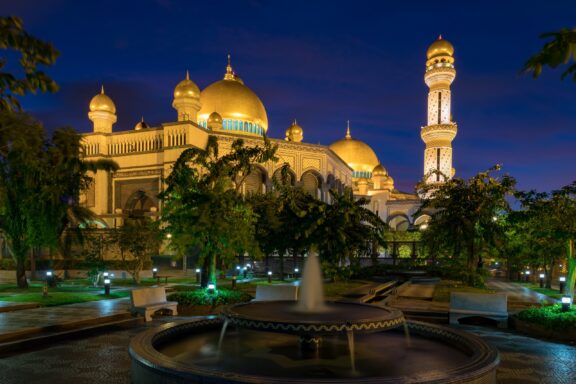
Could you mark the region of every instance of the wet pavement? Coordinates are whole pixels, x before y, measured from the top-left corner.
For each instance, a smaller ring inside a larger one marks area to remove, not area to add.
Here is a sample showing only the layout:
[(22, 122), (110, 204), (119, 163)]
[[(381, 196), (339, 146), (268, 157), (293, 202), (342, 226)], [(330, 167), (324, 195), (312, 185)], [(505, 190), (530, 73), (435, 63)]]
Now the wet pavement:
[(486, 284), (488, 288), (496, 290), (498, 292), (502, 292), (507, 293), (509, 301), (538, 304), (543, 302), (550, 303), (554, 303), (557, 301), (543, 294), (536, 292), (517, 283), (496, 279), (489, 279)]
[[(128, 346), (132, 337), (143, 330), (156, 326), (168, 321), (190, 319), (190, 317), (163, 317), (146, 324), (142, 324), (131, 329), (99, 334), (81, 339), (61, 343), (41, 349), (12, 355), (0, 359), (0, 383), (5, 384), (68, 383), (97, 384), (108, 383), (112, 384), (130, 383), (130, 361), (128, 353)], [(478, 335), (499, 349), (502, 361), (498, 371), (498, 382), (504, 384), (547, 383), (564, 384), (576, 382), (576, 347), (527, 337), (511, 331), (479, 326), (459, 326), (458, 328)]]

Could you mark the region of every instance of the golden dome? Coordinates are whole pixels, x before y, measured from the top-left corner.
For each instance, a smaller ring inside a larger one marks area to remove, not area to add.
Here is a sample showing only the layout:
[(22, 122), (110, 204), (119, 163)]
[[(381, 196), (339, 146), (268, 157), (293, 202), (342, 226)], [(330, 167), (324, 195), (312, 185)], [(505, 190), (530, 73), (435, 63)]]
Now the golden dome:
[(348, 125), (346, 137), (331, 144), (329, 148), (334, 152), (354, 170), (353, 177), (357, 178), (364, 177), (371, 177), (371, 174), (375, 167), (380, 164), (380, 163), (376, 155), (369, 145), (359, 140), (353, 139), (350, 134), (350, 128)]
[(104, 87), (102, 86), (100, 93), (93, 97), (89, 104), (89, 108), (91, 112), (100, 111), (105, 111), (114, 114), (116, 113), (116, 108), (114, 103), (111, 98), (104, 93)]
[[(217, 112), (223, 120), (223, 129), (250, 134), (260, 134), (267, 131), (268, 127), (267, 113), (262, 102), (253, 91), (243, 84), (242, 80), (233, 72), (232, 67), (228, 64), (226, 73), (224, 79), (211, 84), (203, 90), (200, 95), (201, 108), (198, 114), (198, 120), (200, 124), (204, 124), (208, 119), (212, 112)], [(231, 124), (229, 129), (227, 123)]]
[(381, 183), (381, 189), (385, 189), (392, 190), (394, 189), (394, 180), (391, 176), (387, 176)]
[(143, 117), (142, 117), (140, 122), (137, 123), (134, 128), (135, 130), (139, 130), (149, 128), (150, 126), (145, 122)]
[(449, 41), (442, 39), (441, 34), (437, 40), (431, 44), (427, 51), (427, 59), (430, 59), (434, 57), (441, 56), (453, 56), (454, 52), (454, 47)]
[(189, 73), (190, 72), (186, 71), (186, 78), (177, 84), (174, 90), (174, 99), (183, 98), (196, 98), (196, 99), (200, 97), (200, 89), (193, 81), (189, 79)]
[(209, 116), (208, 121), (209, 126), (210, 124), (211, 123), (222, 123), (222, 117), (216, 112), (212, 112)]
[(374, 176), (387, 176), (387, 172), (385, 168), (380, 164), (379, 164), (373, 169), (372, 174)]
[(285, 140), (288, 141), (298, 142), (302, 142), (303, 138), (303, 128), (299, 125), (297, 123), (296, 119), (295, 119), (291, 126), (286, 130), (285, 135)]

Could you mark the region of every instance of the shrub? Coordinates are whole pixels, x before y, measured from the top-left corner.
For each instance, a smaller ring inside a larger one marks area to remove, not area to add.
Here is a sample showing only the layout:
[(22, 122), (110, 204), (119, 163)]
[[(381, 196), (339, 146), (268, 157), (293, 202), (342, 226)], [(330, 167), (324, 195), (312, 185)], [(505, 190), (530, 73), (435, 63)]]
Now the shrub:
[(537, 308), (535, 307), (519, 312), (517, 316), (521, 320), (540, 325), (548, 329), (561, 331), (576, 328), (576, 310), (572, 309), (567, 312), (562, 312), (560, 303), (554, 305)]
[(191, 306), (208, 305), (215, 306), (240, 303), (251, 301), (252, 296), (244, 292), (233, 290), (219, 289), (211, 293), (206, 289), (196, 289), (198, 290), (176, 292), (169, 295), (167, 300), (178, 302), (179, 305), (186, 306)]

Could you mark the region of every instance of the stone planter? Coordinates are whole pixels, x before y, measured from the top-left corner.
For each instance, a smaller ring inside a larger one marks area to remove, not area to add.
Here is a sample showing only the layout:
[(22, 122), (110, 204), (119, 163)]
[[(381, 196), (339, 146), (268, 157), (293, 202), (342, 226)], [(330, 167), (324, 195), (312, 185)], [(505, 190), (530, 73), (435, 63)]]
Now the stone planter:
[(576, 342), (576, 329), (562, 330), (552, 330), (545, 327), (541, 325), (525, 321), (519, 319), (515, 316), (510, 318), (511, 326), (518, 331), (519, 331), (533, 337), (540, 338), (554, 339), (555, 340)]
[(177, 309), (179, 315), (192, 316), (215, 315), (220, 314), (224, 306), (199, 305), (193, 306), (188, 306), (178, 305)]

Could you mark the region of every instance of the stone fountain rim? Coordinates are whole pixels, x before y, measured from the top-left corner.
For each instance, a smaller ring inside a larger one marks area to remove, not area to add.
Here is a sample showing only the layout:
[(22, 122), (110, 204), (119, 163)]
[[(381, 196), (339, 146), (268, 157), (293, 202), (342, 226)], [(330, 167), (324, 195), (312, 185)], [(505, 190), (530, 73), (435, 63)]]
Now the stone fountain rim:
[[(275, 317), (273, 312), (258, 316), (252, 316), (234, 311), (239, 308), (254, 307), (261, 306), (290, 309), (297, 305), (295, 301), (276, 300), (278, 301), (256, 301), (226, 306), (221, 315), (231, 324), (242, 328), (273, 332), (296, 334), (332, 334), (342, 332), (352, 331), (356, 333), (377, 332), (402, 326), (406, 321), (402, 312), (394, 308), (384, 307), (361, 303), (339, 302), (326, 302), (326, 307), (351, 308), (344, 319), (314, 319), (315, 313), (301, 313), (305, 317), (294, 320), (284, 320), (280, 317)], [(357, 311), (358, 307), (370, 311), (368, 314)]]
[[(342, 384), (351, 382), (349, 378), (335, 379), (286, 378), (250, 375), (206, 369), (192, 364), (175, 361), (155, 349), (164, 339), (189, 334), (194, 329), (216, 328), (223, 324), (223, 320), (215, 316), (208, 316), (196, 319), (172, 322), (144, 331), (133, 338), (129, 346), (129, 354), (131, 358), (133, 378), (140, 378), (139, 383), (148, 384), (161, 382), (169, 384), (183, 384), (195, 379), (205, 383), (259, 383), (282, 384), (300, 384), (305, 383)], [(397, 384), (409, 382), (434, 384), (447, 383), (467, 383), (474, 384), (495, 382), (496, 369), (500, 362), (499, 351), (479, 337), (459, 330), (433, 324), (409, 320), (405, 322), (412, 332), (427, 338), (437, 339), (471, 356), (465, 364), (443, 371), (443, 375), (430, 375), (423, 377), (406, 377), (356, 378), (355, 382), (365, 384)]]

